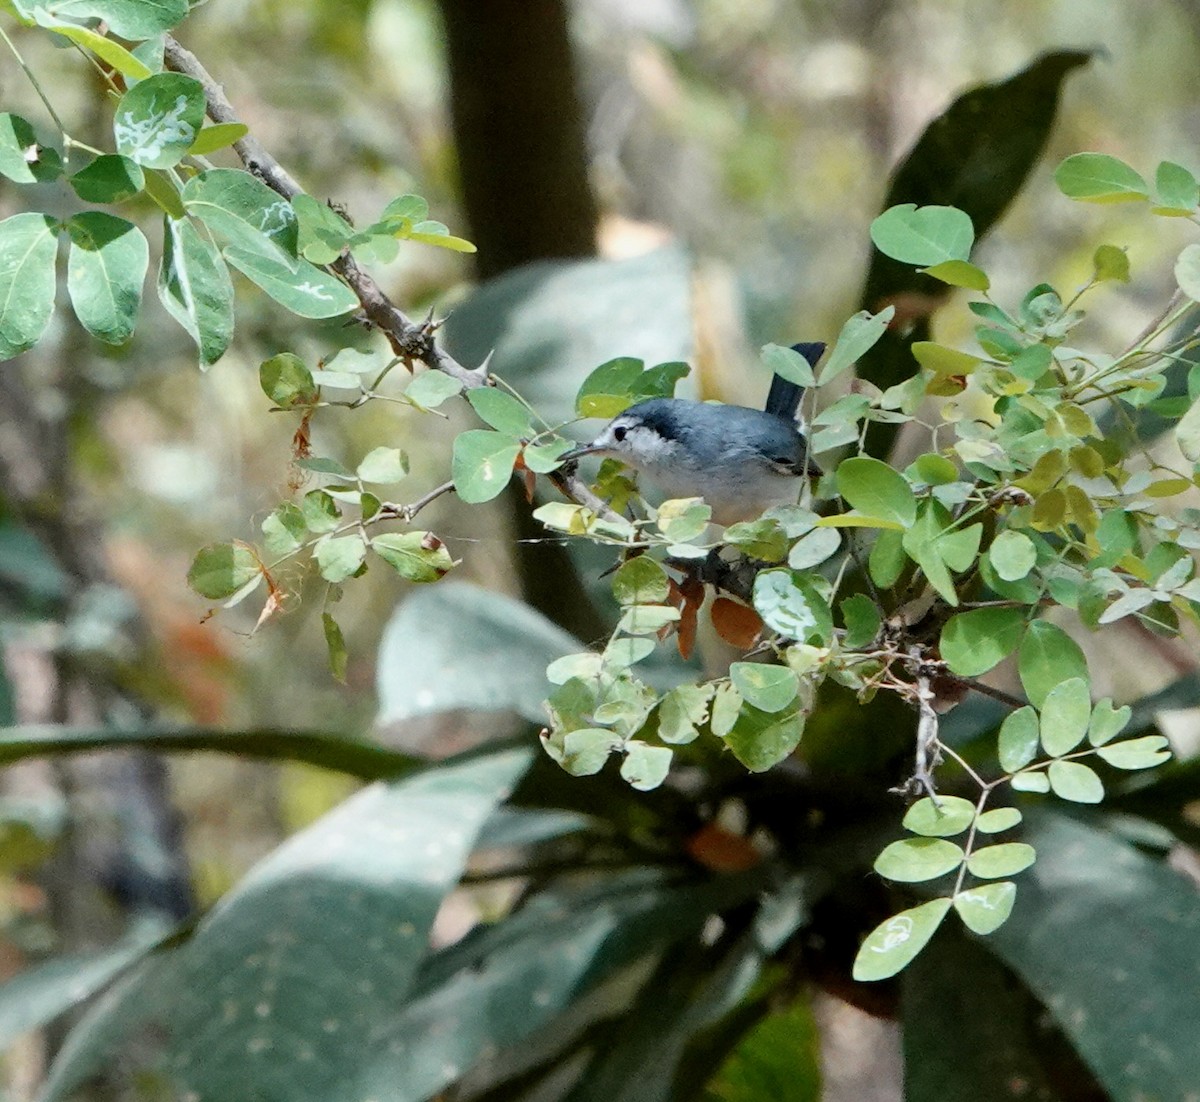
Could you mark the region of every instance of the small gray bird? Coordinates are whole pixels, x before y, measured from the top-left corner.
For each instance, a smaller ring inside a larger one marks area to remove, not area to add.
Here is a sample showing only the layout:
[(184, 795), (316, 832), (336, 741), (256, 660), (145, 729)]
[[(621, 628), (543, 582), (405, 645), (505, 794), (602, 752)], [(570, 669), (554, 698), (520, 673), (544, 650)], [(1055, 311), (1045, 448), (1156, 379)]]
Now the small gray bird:
[[(635, 404), (611, 420), (594, 441), (563, 454), (563, 462), (594, 454), (612, 457), (640, 472), (669, 498), (702, 497), (711, 508), (713, 522), (723, 526), (757, 517), (770, 507), (797, 503), (803, 478), (822, 473), (807, 455), (807, 444), (795, 421), (803, 388), (777, 375), (773, 379), (764, 412), (740, 406), (661, 397)], [(793, 346), (814, 368), (826, 348), (819, 342)]]

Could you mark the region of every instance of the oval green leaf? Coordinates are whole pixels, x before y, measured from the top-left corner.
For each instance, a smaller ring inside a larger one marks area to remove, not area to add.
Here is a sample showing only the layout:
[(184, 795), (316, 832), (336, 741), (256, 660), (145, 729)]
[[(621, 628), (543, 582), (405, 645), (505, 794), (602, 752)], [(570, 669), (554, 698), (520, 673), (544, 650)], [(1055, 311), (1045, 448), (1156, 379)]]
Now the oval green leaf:
[(225, 543), (210, 545), (200, 550), (195, 557), (187, 576), (190, 587), (201, 596), (211, 600), (221, 600), (232, 596), (258, 576), (262, 568), (257, 558), (249, 548), (240, 544)]
[(909, 808), (903, 819), (903, 826), (914, 833), (928, 837), (949, 837), (966, 831), (975, 815), (975, 804), (968, 800), (953, 796), (939, 796), (936, 801), (929, 797), (921, 798)]
[(207, 104), (199, 81), (177, 73), (158, 73), (140, 81), (128, 90), (121, 99), (114, 114), (113, 129), (117, 151), (147, 168), (168, 168), (178, 164), (187, 153), (203, 125)]
[(1171, 756), (1166, 737), (1158, 735), (1150, 735), (1100, 747), (1097, 751), (1098, 756), (1113, 767), (1129, 770), (1136, 770), (1154, 767), (1167, 761)]
[(899, 972), (915, 958), (929, 941), (951, 906), (951, 899), (939, 898), (891, 917), (874, 929), (864, 941), (854, 961), (852, 976), (857, 981), (871, 981), (889, 978)]
[(961, 846), (941, 838), (919, 837), (905, 839), (891, 843), (879, 854), (874, 863), (874, 870), (886, 879), (907, 883), (922, 882), (934, 879), (958, 868), (965, 856)]
[(795, 700), (799, 687), (797, 676), (789, 667), (747, 662), (734, 662), (730, 668), (730, 677), (745, 701), (764, 712), (773, 713), (781, 711)]
[(981, 848), (972, 853), (967, 861), (967, 868), (972, 875), (986, 879), (994, 879), (1015, 874), (1029, 867), (1036, 860), (1036, 852), (1032, 846), (1024, 843), (1002, 843)]
[(1084, 201), (1104, 203), (1143, 200), (1149, 197), (1148, 187), (1144, 179), (1128, 165), (1116, 158), (1105, 154), (1085, 152), (1065, 158), (1055, 171), (1055, 181), (1064, 194), (1071, 198)]
[(54, 306), (58, 222), (46, 214), (21, 213), (0, 221), (0, 360), (9, 359), (34, 346), (42, 336), (49, 322)]
[(1050, 764), (1048, 771), (1049, 785), (1054, 794), (1069, 801), (1090, 804), (1099, 803), (1103, 798), (1104, 792), (1103, 785), (1099, 777), (1091, 768), (1078, 762), (1064, 761), (1055, 761)]
[(869, 517), (877, 517), (891, 521), (908, 528), (915, 522), (917, 509), (916, 500), (911, 487), (902, 475), (884, 462), (869, 457), (861, 456), (848, 458), (840, 464), (837, 471), (838, 492), (850, 506)]
[(974, 677), (987, 672), (1015, 651), (1022, 638), (1025, 622), (1024, 610), (1017, 608), (990, 608), (984, 607), (957, 614), (948, 621), (942, 633), (940, 645), (942, 657), (951, 671), (959, 676)]
[(828, 603), (815, 586), (804, 574), (784, 569), (761, 571), (756, 577), (753, 589), (753, 605), (767, 626), (786, 638), (823, 645), (828, 644), (833, 636), (832, 614)]
[(1088, 676), (1086, 659), (1081, 649), (1067, 633), (1055, 625), (1046, 621), (1035, 621), (1029, 626), (1021, 643), (1019, 653), (1019, 675), (1027, 696), (1033, 705), (1040, 708), (1049, 692), (1058, 684), (1073, 677), (1083, 678), (1086, 682)]
[(973, 932), (980, 935), (990, 934), (1000, 927), (1010, 915), (1015, 901), (1016, 885), (1009, 881), (983, 885), (961, 892), (953, 898), (954, 907), (965, 925)]
[(1037, 713), (1033, 707), (1027, 705), (1010, 713), (1002, 723), (998, 738), (998, 750), (1000, 765), (1006, 772), (1015, 772), (1032, 762), (1036, 756), (1039, 742), (1039, 725)]
[(986, 812), (980, 816), (977, 822), (977, 828), (980, 832), (992, 834), (1005, 831), (1019, 824), (1022, 820), (1022, 814), (1018, 809), (1010, 807), (1002, 807)]
[(1041, 707), (1040, 728), (1042, 745), (1050, 756), (1060, 757), (1074, 749), (1083, 741), (1087, 731), (1092, 709), (1088, 682), (1084, 678), (1074, 677), (1062, 682), (1054, 687), (1046, 696)]

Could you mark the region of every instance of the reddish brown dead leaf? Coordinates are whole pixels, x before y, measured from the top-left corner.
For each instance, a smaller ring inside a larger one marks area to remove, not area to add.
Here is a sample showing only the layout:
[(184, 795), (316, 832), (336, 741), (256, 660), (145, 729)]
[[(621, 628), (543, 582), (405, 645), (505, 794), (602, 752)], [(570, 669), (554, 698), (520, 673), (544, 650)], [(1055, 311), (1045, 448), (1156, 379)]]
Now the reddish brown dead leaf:
[(763, 622), (754, 609), (726, 597), (719, 597), (714, 601), (710, 615), (714, 628), (721, 639), (742, 650), (749, 650), (755, 645), (759, 636), (763, 629)]
[(704, 601), (704, 586), (697, 578), (690, 576), (685, 577), (679, 587), (683, 601), (677, 631), (677, 645), (680, 656), (686, 660), (690, 658), (694, 649), (699, 611)]
[(536, 483), (536, 474), (527, 467), (524, 460), (523, 451), (517, 457), (514, 466), (515, 470), (522, 472), (525, 494), (528, 504), (532, 504), (534, 500), (534, 495)]
[(759, 865), (763, 859), (762, 855), (746, 837), (729, 832), (715, 823), (707, 823), (689, 838), (686, 845), (689, 855), (699, 864), (712, 871), (720, 873), (734, 873), (746, 871)]

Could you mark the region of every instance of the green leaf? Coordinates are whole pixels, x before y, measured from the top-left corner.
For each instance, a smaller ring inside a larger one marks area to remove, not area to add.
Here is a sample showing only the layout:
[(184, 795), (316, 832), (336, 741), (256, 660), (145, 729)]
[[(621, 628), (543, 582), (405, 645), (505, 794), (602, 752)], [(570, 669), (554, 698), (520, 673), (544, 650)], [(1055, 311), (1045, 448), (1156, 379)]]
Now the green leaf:
[(474, 504), (491, 500), (502, 492), (510, 480), (520, 446), (511, 436), (490, 430), (470, 430), (456, 436), (453, 447), (452, 474), (458, 496), (464, 502)]
[(984, 935), (992, 933), (1005, 923), (1011, 914), (1016, 897), (1016, 886), (1010, 880), (977, 886), (960, 892), (954, 897), (953, 905), (965, 925), (974, 933)]
[(626, 609), (618, 623), (618, 630), (629, 634), (642, 635), (656, 634), (667, 625), (679, 621), (681, 617), (680, 610), (672, 606), (656, 605), (633, 605)]
[(140, 193), (145, 186), (145, 174), (140, 165), (126, 157), (113, 154), (108, 154), (97, 157), (84, 168), (70, 177), (69, 182), (79, 198), (87, 202), (107, 204), (120, 203)]
[(763, 364), (771, 373), (803, 387), (811, 387), (815, 385), (813, 369), (806, 358), (792, 348), (775, 344), (767, 344), (761, 350), (760, 357)]
[(732, 524), (726, 527), (724, 533), (724, 542), (739, 549), (748, 557), (763, 562), (779, 562), (788, 556), (787, 537), (782, 527), (776, 520), (769, 518), (762, 518), (757, 520)]
[(614, 596), (622, 606), (649, 604), (661, 604), (667, 601), (669, 596), (669, 580), (665, 570), (660, 563), (646, 555), (639, 555), (621, 564), (613, 576), (612, 587)]
[(1200, 185), (1190, 171), (1182, 166), (1169, 161), (1163, 161), (1157, 166), (1155, 184), (1157, 204), (1153, 209), (1154, 214), (1191, 214), (1200, 202)]
[(43, 0), (18, 0), (17, 7), (26, 16), (38, 16), (44, 9), (54, 17), (82, 22), (92, 19), (103, 21), (115, 35), (127, 40), (142, 41), (170, 30), (183, 20), (188, 11), (187, 0), (64, 0), (47, 3)]
[(704, 532), (711, 520), (711, 508), (699, 498), (673, 499), (663, 502), (658, 508), (655, 515), (655, 523), (665, 537), (675, 543), (686, 543), (699, 536)]
[(57, 150), (41, 145), (31, 124), (21, 116), (8, 113), (0, 113), (0, 174), (17, 183), (26, 184), (41, 182), (50, 182), (58, 178), (62, 171), (62, 160)]
[(1175, 266), (1174, 272), (1178, 285), (1185, 295), (1194, 301), (1200, 301), (1200, 244), (1193, 243), (1185, 247), (1180, 253)]
[(461, 392), (463, 387), (462, 382), (443, 372), (435, 370), (427, 370), (416, 376), (409, 384), (404, 392), (405, 396), (417, 405), (427, 409), (433, 409), (449, 398)]
[(888, 520), (905, 527), (911, 526), (916, 520), (916, 501), (911, 488), (902, 475), (884, 462), (867, 457), (852, 457), (842, 461), (837, 470), (838, 492), (850, 506), (864, 515)]
[(439, 581), (454, 565), (454, 561), (442, 543), (437, 537), (426, 531), (408, 531), (401, 533), (389, 533), (374, 537), (370, 542), (371, 549), (388, 563), (403, 577), (412, 582), (425, 583)]
[(282, 409), (315, 405), (319, 398), (319, 393), (310, 371), (300, 358), (291, 352), (282, 352), (262, 362), (259, 372), (260, 387), (269, 399)]
[(344, 637), (339, 625), (328, 612), (322, 612), (323, 635), (326, 641), (328, 657), (331, 675), (340, 683), (345, 684), (348, 661), (348, 653)]
[(157, 281), (158, 295), (167, 312), (183, 327), (198, 347), (201, 365), (206, 367), (216, 362), (226, 350), (231, 340), (234, 326), (233, 288), (227, 268), (221, 255), (196, 229), (190, 221), (164, 217), (163, 250)]
[(979, 357), (929, 341), (919, 341), (912, 345), (912, 355), (922, 367), (938, 376), (963, 376), (972, 374), (983, 360)]
[(1008, 714), (1001, 725), (998, 737), (998, 748), (1000, 765), (1007, 772), (1015, 772), (1032, 762), (1036, 756), (1039, 743), (1039, 720), (1034, 707), (1026, 705)]
[(587, 727), (568, 732), (563, 739), (563, 753), (559, 765), (574, 777), (592, 776), (601, 771), (611, 755), (621, 747), (624, 741), (622, 736), (610, 730)]
[(993, 568), (1001, 579), (1008, 581), (1016, 581), (1026, 577), (1036, 564), (1037, 552), (1033, 541), (1024, 533), (1006, 529), (998, 535), (988, 550), (988, 555)]
[(1032, 846), (1022, 843), (1002, 843), (981, 848), (972, 853), (967, 861), (968, 871), (975, 876), (987, 879), (995, 879), (1015, 874), (1031, 866), (1036, 858), (1036, 852)]
[(1097, 751), (1098, 756), (1110, 765), (1120, 769), (1135, 770), (1150, 768), (1165, 763), (1171, 756), (1165, 736), (1151, 735), (1101, 746)]
[(786, 1102), (818, 1102), (821, 1096), (820, 1035), (811, 1006), (802, 998), (787, 1007), (776, 1010), (758, 1023), (744, 1036), (708, 1085), (703, 1102)]
[(841, 646), (850, 650), (869, 646), (877, 638), (882, 622), (880, 611), (873, 600), (864, 594), (855, 594), (839, 603), (846, 630)]
[(882, 589), (890, 589), (899, 579), (907, 561), (903, 546), (903, 533), (899, 530), (881, 531), (872, 547), (868, 562), (869, 571), (872, 581)]
[(979, 831), (985, 833), (1000, 833), (1010, 829), (1022, 821), (1022, 814), (1018, 809), (1010, 807), (1003, 807), (987, 811), (979, 817), (976, 826)]
[(1104, 791), (1100, 778), (1091, 768), (1078, 762), (1066, 761), (1053, 761), (1047, 771), (1051, 790), (1060, 798), (1079, 803), (1098, 803), (1103, 799)]
[(269, 556), (277, 558), (287, 555), (298, 549), (303, 541), (307, 538), (308, 531), (304, 516), (300, 509), (292, 503), (288, 502), (281, 505), (264, 520), (261, 527), (264, 537), (264, 546)]
[(1055, 171), (1055, 181), (1064, 194), (1073, 199), (1103, 203), (1143, 200), (1149, 198), (1148, 188), (1143, 178), (1127, 164), (1112, 156), (1096, 153), (1079, 153), (1066, 158)]
[(527, 436), (531, 434), (531, 413), (527, 407), (510, 394), (493, 387), (478, 387), (467, 392), (467, 399), (479, 417), (494, 429), (515, 437)]
[(1022, 684), (1029, 699), (1034, 706), (1040, 708), (1050, 691), (1057, 685), (1074, 677), (1088, 679), (1087, 663), (1081, 648), (1062, 629), (1051, 623), (1039, 620), (1030, 624), (1021, 643), (1019, 654), (1019, 673)]
[(733, 683), (745, 701), (764, 712), (775, 713), (782, 711), (795, 700), (799, 689), (797, 676), (789, 667), (748, 662), (734, 662), (730, 668), (730, 675)]
[[(783, 714), (765, 712), (748, 703), (743, 703), (732, 726), (727, 733), (720, 736), (740, 763), (753, 773), (764, 772), (790, 756), (801, 741), (805, 723), (805, 714), (799, 710), (789, 711)], [(712, 726), (716, 735), (718, 724), (717, 705), (714, 701)], [(723, 700), (719, 689), (716, 700)]]
[(840, 547), (842, 540), (841, 534), (835, 528), (816, 528), (804, 535), (794, 544), (788, 554), (788, 565), (797, 570), (807, 570), (828, 560)]
[(865, 311), (861, 311), (846, 321), (832, 350), (818, 377), (818, 385), (824, 385), (855, 363), (871, 349), (881, 338), (895, 314), (895, 307), (889, 305), (875, 314)]
[(1045, 772), (1035, 770), (1019, 772), (1012, 778), (1011, 787), (1016, 791), (1039, 793), (1049, 793), (1051, 785)]
[[(359, 1082), (369, 1061), (387, 1048), (373, 1041), (380, 1022), (393, 1022), (427, 957), (430, 930), (443, 899), (456, 885), (481, 828), (531, 762), (524, 749), (480, 756), (363, 790), (271, 853), (200, 922), (190, 939), (152, 958), (127, 980), (116, 996), (97, 1006), (56, 1065), (45, 1088), (49, 1098), (62, 1098), (111, 1058), (112, 1045), (151, 1023), (166, 1052), (161, 1068), (175, 1092), (237, 1098), (251, 1075), (259, 1090), (300, 1102), (326, 1099), (351, 1082)], [(246, 1030), (212, 1032), (204, 1026), (226, 1015), (246, 1024)], [(295, 1054), (298, 1041), (320, 1048), (320, 1061), (298, 1061)], [(387, 952), (362, 951), (378, 941)]]
[(968, 261), (975, 235), (970, 216), (957, 208), (945, 206), (928, 206), (918, 208), (916, 204), (907, 203), (891, 207), (873, 221), (870, 230), (871, 239), (879, 250), (893, 259), (913, 265), (930, 266), (953, 260)]
[(1088, 681), (1083, 678), (1073, 677), (1056, 685), (1045, 697), (1041, 707), (1040, 727), (1042, 744), (1048, 754), (1058, 758), (1076, 748), (1083, 740), (1087, 731), (1092, 708)]
[(753, 606), (768, 627), (788, 639), (825, 645), (832, 639), (833, 631), (832, 617), (828, 603), (806, 575), (789, 570), (778, 569), (758, 572), (753, 589)]
[(401, 450), (384, 446), (380, 446), (371, 450), (358, 465), (356, 472), (358, 478), (367, 483), (394, 485), (407, 477), (409, 469), (407, 456)]
[(627, 357), (621, 357), (602, 364), (589, 374), (580, 388), (576, 400), (576, 414), (581, 417), (614, 417), (640, 399), (637, 393), (637, 386), (644, 369), (643, 361)]
[(620, 769), (621, 776), (637, 791), (650, 791), (662, 784), (668, 774), (673, 752), (669, 747), (650, 745), (637, 740), (633, 740), (626, 744), (626, 754)]
[(575, 446), (573, 442), (562, 438), (552, 440), (550, 443), (536, 445), (532, 444), (526, 445), (522, 452), (522, 456), (528, 470), (540, 474), (548, 473), (556, 469), (559, 465), (561, 456)]
[(266, 256), (259, 252), (230, 245), (223, 252), (229, 263), (249, 278), (275, 301), (300, 317), (319, 320), (341, 315), (359, 307), (359, 301), (352, 291), (332, 275), (301, 259), (287, 261)]
[(193, 156), (203, 156), (235, 144), (249, 133), (249, 128), (241, 123), (222, 123), (203, 127), (187, 152)]
[(22, 212), (0, 222), (0, 360), (9, 359), (34, 346), (44, 333), (53, 311), (55, 291), (55, 264), (59, 223), (48, 215)]
[(965, 856), (962, 846), (940, 838), (919, 837), (904, 839), (891, 843), (877, 857), (873, 866), (876, 872), (887, 879), (906, 883), (932, 880), (958, 868)]
[(67, 287), (74, 310), (81, 324), (95, 336), (109, 344), (122, 344), (131, 337), (136, 323), (149, 256), (149, 248), (145, 237), (133, 223), (102, 212), (90, 211), (74, 215), (64, 224), (71, 243), (68, 255)]
[(366, 550), (365, 542), (359, 534), (325, 539), (316, 545), (315, 555), (322, 577), (335, 585), (355, 574), (364, 561)]
[(680, 684), (666, 694), (660, 703), (658, 713), (658, 736), (663, 742), (673, 745), (690, 743), (698, 736), (698, 729), (705, 721), (715, 688), (711, 683), (701, 685)]
[(287, 200), (248, 172), (232, 169), (212, 169), (200, 173), (187, 181), (182, 192), (182, 199), (188, 211), (240, 250), (254, 252), (280, 263), (296, 260), (298, 244), (298, 224), (294, 210)]
[(920, 799), (909, 808), (903, 819), (903, 826), (914, 833), (927, 837), (949, 837), (965, 832), (975, 817), (975, 804), (961, 797), (939, 796), (936, 802), (928, 796)]
[(146, 920), (138, 923), (119, 941), (101, 950), (60, 956), (27, 968), (0, 985), (0, 1050), (7, 1049), (22, 1036), (51, 1022), (65, 1012), (103, 989), (153, 949), (169, 931), (160, 921)]
[(983, 607), (954, 615), (943, 629), (940, 644), (941, 654), (951, 672), (966, 677), (974, 677), (987, 672), (1016, 650), (1025, 629), (1025, 611), (1019, 608)]
[(305, 258), (317, 264), (330, 264), (339, 257), (355, 236), (353, 228), (348, 222), (326, 204), (318, 202), (313, 196), (302, 193), (291, 197), (291, 204), (298, 222), (298, 248)]
[(947, 260), (920, 270), (925, 274), (931, 276), (949, 285), (984, 292), (990, 289), (990, 280), (985, 271), (965, 260)]
[(860, 981), (871, 981), (889, 978), (899, 972), (915, 958), (929, 941), (951, 906), (951, 899), (939, 898), (902, 912), (886, 920), (874, 929), (864, 941), (856, 956), (853, 967), (853, 979)]
[(222, 600), (233, 595), (261, 574), (262, 567), (253, 551), (244, 545), (231, 543), (209, 545), (198, 552), (188, 573), (188, 583), (195, 592), (209, 600)]
[(137, 82), (122, 97), (114, 112), (113, 129), (117, 152), (146, 167), (162, 169), (172, 167), (181, 161), (198, 135), (205, 117), (206, 102), (202, 86), (195, 79), (176, 73), (157, 73)]
[(1097, 282), (1112, 281), (1128, 283), (1130, 278), (1130, 267), (1127, 252), (1123, 249), (1112, 245), (1102, 244), (1096, 250), (1093, 257), (1093, 279)]
[(134, 81), (140, 81), (152, 76), (152, 70), (130, 52), (113, 39), (77, 24), (60, 22), (41, 9), (37, 9), (35, 15), (38, 24), (90, 50), (114, 69)]
[(315, 534), (319, 534), (331, 531), (340, 523), (341, 515), (336, 503), (326, 491), (318, 489), (307, 493), (301, 500), (301, 511), (309, 531)]

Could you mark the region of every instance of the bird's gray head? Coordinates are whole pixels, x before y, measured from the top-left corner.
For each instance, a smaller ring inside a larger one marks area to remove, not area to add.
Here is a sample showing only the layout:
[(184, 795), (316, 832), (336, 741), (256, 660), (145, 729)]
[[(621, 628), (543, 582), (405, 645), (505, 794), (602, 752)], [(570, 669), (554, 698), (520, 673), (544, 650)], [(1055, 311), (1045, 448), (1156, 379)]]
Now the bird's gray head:
[(677, 433), (671, 423), (671, 408), (667, 400), (650, 400), (631, 407), (614, 418), (591, 443), (572, 450), (561, 457), (563, 461), (570, 461), (586, 455), (599, 455), (615, 458), (634, 468), (653, 467), (668, 459), (678, 446)]

